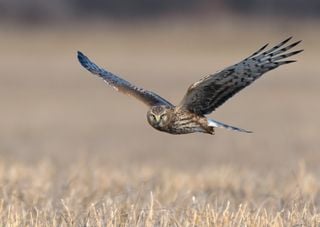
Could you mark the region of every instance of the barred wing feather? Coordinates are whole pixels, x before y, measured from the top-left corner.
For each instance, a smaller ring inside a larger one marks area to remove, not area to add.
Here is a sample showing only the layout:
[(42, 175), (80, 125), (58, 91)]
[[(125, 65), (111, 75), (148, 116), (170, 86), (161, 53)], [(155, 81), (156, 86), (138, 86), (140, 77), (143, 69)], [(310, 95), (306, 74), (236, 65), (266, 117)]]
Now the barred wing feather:
[(102, 78), (107, 84), (111, 86), (116, 90), (125, 94), (130, 95), (135, 97), (149, 106), (161, 105), (170, 106), (174, 106), (166, 100), (155, 93), (138, 87), (125, 80), (98, 66), (89, 59), (89, 58), (79, 51), (78, 52), (78, 59), (82, 66), (92, 73)]
[(199, 115), (209, 114), (238, 92), (249, 85), (265, 73), (282, 65), (294, 62), (294, 60), (283, 60), (289, 57), (298, 54), (304, 50), (301, 50), (285, 53), (286, 52), (300, 43), (302, 41), (295, 42), (289, 45), (286, 45), (292, 37), (290, 37), (272, 48), (264, 52), (261, 52), (267, 47), (268, 43), (251, 55), (240, 62), (212, 75), (210, 75), (191, 85), (180, 104), (180, 107), (188, 110)]

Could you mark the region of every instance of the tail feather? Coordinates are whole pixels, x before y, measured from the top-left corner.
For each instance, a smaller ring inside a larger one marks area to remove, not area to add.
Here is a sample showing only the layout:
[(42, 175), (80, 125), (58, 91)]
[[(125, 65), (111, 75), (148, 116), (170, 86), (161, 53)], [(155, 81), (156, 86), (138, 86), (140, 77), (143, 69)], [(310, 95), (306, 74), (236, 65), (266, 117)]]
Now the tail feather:
[(241, 132), (252, 133), (252, 131), (250, 131), (236, 127), (225, 124), (212, 119), (208, 119), (208, 125), (213, 127), (224, 128), (230, 130), (238, 131)]

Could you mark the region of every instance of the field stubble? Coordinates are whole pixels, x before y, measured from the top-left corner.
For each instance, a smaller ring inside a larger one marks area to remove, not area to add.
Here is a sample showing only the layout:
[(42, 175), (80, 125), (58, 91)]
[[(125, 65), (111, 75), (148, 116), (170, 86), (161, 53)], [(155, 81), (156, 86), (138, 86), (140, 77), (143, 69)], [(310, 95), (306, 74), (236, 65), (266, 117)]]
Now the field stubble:
[[(0, 225), (23, 226), (71, 226), (118, 226), (155, 226), (318, 226), (320, 222), (319, 205), (319, 118), (319, 76), (317, 31), (305, 27), (298, 32), (288, 29), (281, 32), (266, 27), (264, 32), (252, 25), (250, 31), (239, 31), (243, 24), (229, 25), (229, 30), (214, 24), (160, 24), (156, 26), (132, 27), (106, 25), (85, 30), (79, 28), (48, 30), (1, 29), (0, 80), (1, 125), (0, 132), (0, 186)], [(156, 131), (147, 125), (144, 106), (131, 98), (118, 94), (90, 75), (80, 67), (75, 58), (76, 50), (81, 50), (100, 64), (136, 83), (157, 92), (175, 103), (182, 97), (187, 87), (202, 76), (234, 63), (252, 52), (265, 42), (278, 42), (289, 34), (297, 34), (297, 38), (304, 39), (303, 48), (307, 50), (297, 57), (298, 63), (282, 67), (270, 73), (227, 103), (215, 113), (214, 118), (255, 131), (251, 135), (219, 130), (212, 136), (198, 134), (182, 136), (171, 136)]]

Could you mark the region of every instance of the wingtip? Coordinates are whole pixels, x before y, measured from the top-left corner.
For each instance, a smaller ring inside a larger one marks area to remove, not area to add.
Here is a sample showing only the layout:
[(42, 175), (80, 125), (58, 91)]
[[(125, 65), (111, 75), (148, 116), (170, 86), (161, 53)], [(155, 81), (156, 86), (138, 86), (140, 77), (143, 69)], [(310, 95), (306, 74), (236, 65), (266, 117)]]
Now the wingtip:
[(292, 55), (295, 55), (300, 53), (304, 51), (304, 49), (302, 49), (292, 52)]
[(287, 50), (292, 48), (296, 46), (302, 42), (302, 40), (298, 40), (300, 41), (297, 41), (293, 43), (286, 47), (287, 49)]
[(88, 57), (81, 52), (82, 51), (77, 51), (77, 56), (78, 60), (82, 66), (86, 67), (86, 62), (88, 61)]
[(291, 36), (289, 37), (282, 42), (287, 42), (293, 38), (293, 36)]
[(259, 49), (260, 50), (256, 52), (258, 52), (262, 51), (270, 44), (268, 43), (267, 43)]
[(77, 56), (79, 60), (85, 57), (85, 56), (82, 52), (78, 50), (77, 52)]
[(288, 60), (284, 61), (279, 61), (280, 64), (288, 64), (297, 62), (297, 60)]
[(81, 65), (86, 69), (92, 73), (98, 75), (100, 75), (101, 74), (103, 70), (89, 59), (87, 56), (80, 51), (77, 51), (77, 57), (80, 64)]

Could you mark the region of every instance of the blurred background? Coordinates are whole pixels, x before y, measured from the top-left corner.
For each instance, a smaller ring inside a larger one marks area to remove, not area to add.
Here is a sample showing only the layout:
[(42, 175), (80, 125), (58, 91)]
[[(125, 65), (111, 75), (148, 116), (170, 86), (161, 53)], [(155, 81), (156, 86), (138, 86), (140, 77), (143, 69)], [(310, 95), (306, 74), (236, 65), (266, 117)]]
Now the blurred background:
[[(271, 171), (293, 171), (301, 161), (313, 171), (320, 172), (319, 105), (319, 74), (320, 2), (315, 0), (230, 0), (226, 1), (190, 0), (139, 0), (135, 1), (93, 0), (46, 1), (42, 0), (0, 0), (0, 159), (6, 163), (23, 163), (27, 165), (47, 160), (63, 169), (77, 160), (119, 167), (142, 166), (179, 169), (185, 171), (196, 171), (217, 166), (231, 166), (264, 173)], [(215, 136), (200, 134), (174, 136), (156, 131), (150, 127), (146, 121), (147, 107), (136, 100), (118, 93), (84, 70), (76, 60), (76, 51), (81, 50), (100, 65), (140, 86), (155, 91), (177, 105), (190, 84), (207, 75), (239, 61), (266, 43), (275, 44), (292, 35), (295, 40), (304, 40), (299, 47), (306, 51), (296, 57), (297, 63), (281, 67), (267, 74), (253, 85), (241, 92), (209, 116), (218, 120), (254, 131), (254, 134), (244, 134), (217, 129)]]
[(175, 0), (171, 1), (167, 0), (149, 0), (151, 1), (141, 0), (132, 1), (126, 0), (119, 1), (113, 0), (104, 1), (100, 0), (74, 0), (64, 1), (60, 0), (54, 1), (46, 1), (32, 0), (25, 2), (18, 0), (1, 0), (0, 10), (2, 19), (8, 21), (15, 21), (19, 23), (29, 23), (42, 24), (46, 22), (54, 23), (58, 21), (75, 21), (93, 19), (101, 19), (102, 21), (113, 20), (117, 22), (120, 20), (125, 20), (129, 22), (133, 20), (160, 19), (170, 15), (174, 16), (181, 15), (187, 16), (196, 15), (217, 15), (221, 17), (233, 15), (245, 15), (252, 18), (281, 16), (282, 17), (302, 19), (319, 17), (320, 3), (316, 0), (308, 0), (308, 2), (301, 0), (271, 0), (267, 2), (262, 0), (226, 0), (228, 1), (215, 0), (211, 1), (207, 0)]

